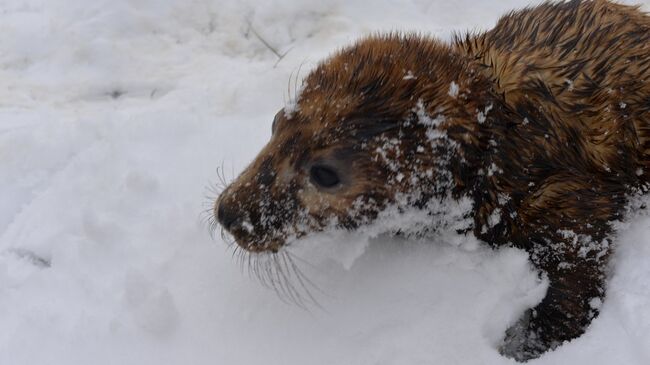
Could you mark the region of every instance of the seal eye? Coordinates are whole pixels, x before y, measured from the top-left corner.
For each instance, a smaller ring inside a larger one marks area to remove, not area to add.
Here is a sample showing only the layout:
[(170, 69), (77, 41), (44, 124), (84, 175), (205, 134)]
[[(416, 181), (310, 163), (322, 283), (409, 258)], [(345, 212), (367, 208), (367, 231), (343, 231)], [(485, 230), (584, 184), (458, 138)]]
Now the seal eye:
[(334, 187), (340, 183), (339, 175), (331, 168), (326, 166), (320, 165), (313, 165), (310, 170), (310, 175), (312, 182), (323, 188), (330, 188)]

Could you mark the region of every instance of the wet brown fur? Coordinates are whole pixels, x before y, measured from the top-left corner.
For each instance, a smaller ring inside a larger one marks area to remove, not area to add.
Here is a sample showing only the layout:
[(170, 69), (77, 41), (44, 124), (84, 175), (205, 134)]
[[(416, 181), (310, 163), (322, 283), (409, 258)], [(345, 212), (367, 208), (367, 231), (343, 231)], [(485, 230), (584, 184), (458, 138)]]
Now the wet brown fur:
[[(321, 63), (306, 79), (295, 112), (278, 113), (273, 137), (257, 158), (216, 202), (236, 210), (252, 223), (248, 230), (236, 227), (230, 231), (241, 246), (252, 251), (277, 251), (291, 237), (298, 237), (323, 228), (333, 216), (340, 227), (351, 229), (373, 220), (382, 209), (395, 202), (397, 194), (409, 194), (408, 205), (425, 208), (428, 201), (448, 196), (473, 199), (470, 232), (494, 246), (512, 245), (529, 251), (533, 263), (548, 276), (551, 285), (545, 298), (508, 331), (501, 352), (519, 360), (527, 360), (580, 335), (598, 312), (597, 299), (604, 296), (604, 277), (610, 249), (611, 222), (619, 220), (629, 195), (646, 189), (650, 174), (650, 57), (650, 18), (636, 8), (601, 0), (576, 1), (549, 3), (505, 15), (489, 32), (459, 36), (449, 45), (422, 36), (393, 34), (366, 38)], [(320, 190), (309, 181), (309, 168), (318, 160), (334, 164), (347, 179), (338, 190)], [(431, 131), (443, 136), (432, 141)]]

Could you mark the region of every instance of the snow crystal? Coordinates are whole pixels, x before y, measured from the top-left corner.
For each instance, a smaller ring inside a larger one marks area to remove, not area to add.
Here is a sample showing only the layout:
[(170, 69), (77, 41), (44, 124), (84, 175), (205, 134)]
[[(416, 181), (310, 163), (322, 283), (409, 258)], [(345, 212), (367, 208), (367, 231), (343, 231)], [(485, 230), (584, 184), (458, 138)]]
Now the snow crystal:
[(422, 100), (418, 100), (415, 110), (416, 114), (418, 118), (418, 123), (422, 124), (433, 129), (437, 127), (447, 119), (442, 114), (438, 114), (435, 118), (432, 118), (428, 115), (426, 107), (423, 103)]
[(455, 99), (458, 95), (459, 91), (459, 86), (453, 80), (450, 84), (448, 94), (450, 96)]
[(488, 167), (487, 176), (492, 176), (496, 173), (503, 173), (503, 170), (500, 168), (494, 163), (493, 163)]
[(484, 110), (477, 113), (477, 119), (479, 124), (483, 124), (487, 119), (487, 116), (490, 110), (492, 110), (493, 106), (494, 105), (490, 103), (488, 106), (486, 106)]
[(499, 208), (495, 208), (492, 212), (488, 218), (488, 226), (491, 228), (495, 227), (501, 220), (501, 209)]
[(408, 71), (404, 77), (402, 78), (405, 80), (407, 80), (416, 79), (415, 75), (411, 72), (413, 71)]
[(431, 145), (431, 146), (435, 147), (443, 142), (447, 144), (452, 151), (457, 145), (455, 141), (448, 139), (446, 133), (438, 128), (438, 126), (445, 122), (446, 118), (440, 109), (433, 119), (428, 113), (425, 106), (421, 100), (418, 101), (414, 110), (418, 118), (418, 123), (428, 127), (425, 134)]
[(602, 301), (601, 299), (596, 297), (597, 298), (592, 298), (589, 302), (590, 307), (593, 309), (601, 309), (602, 305)]
[(298, 84), (297, 83), (297, 87), (294, 91), (294, 95), (290, 97), (289, 101), (285, 103), (284, 109), (284, 114), (286, 118), (290, 118), (299, 111), (299, 105), (300, 97), (305, 85), (302, 82)]
[(568, 91), (573, 91), (574, 89), (574, 81), (569, 79), (565, 79), (565, 83), (566, 83), (568, 87), (567, 88)]
[(252, 224), (248, 221), (243, 221), (241, 225), (244, 230), (249, 233), (251, 233), (252, 232), (254, 228)]

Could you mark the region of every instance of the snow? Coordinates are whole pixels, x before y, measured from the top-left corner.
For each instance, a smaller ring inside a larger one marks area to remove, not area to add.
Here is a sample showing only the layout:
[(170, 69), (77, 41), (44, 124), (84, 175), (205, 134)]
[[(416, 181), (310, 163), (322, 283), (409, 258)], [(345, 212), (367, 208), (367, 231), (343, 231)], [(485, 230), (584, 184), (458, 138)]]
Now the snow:
[(458, 96), (459, 90), (459, 85), (452, 81), (450, 84), (449, 88), (448, 95), (454, 98), (455, 98)]
[[(210, 207), (218, 167), (232, 179), (268, 140), (274, 114), (294, 99), (302, 78), (323, 57), (363, 35), (382, 30), (411, 30), (447, 38), (453, 30), (490, 28), (501, 13), (530, 4), (523, 0), (492, 1), (384, 0), (369, 2), (275, 0), (271, 1), (87, 0), (4, 0), (0, 5), (0, 318), (0, 364), (512, 364), (495, 351), (508, 325), (542, 298), (547, 284), (534, 273), (524, 252), (512, 249), (493, 250), (472, 238), (442, 233), (430, 238), (394, 238), (373, 230), (352, 234), (326, 233), (290, 248), (317, 303), (302, 307), (286, 302), (240, 267), (229, 246), (218, 237), (210, 238), (202, 212)], [(583, 336), (530, 363), (543, 364), (648, 364), (650, 355), (650, 214), (636, 212), (620, 225), (608, 291), (599, 316)]]

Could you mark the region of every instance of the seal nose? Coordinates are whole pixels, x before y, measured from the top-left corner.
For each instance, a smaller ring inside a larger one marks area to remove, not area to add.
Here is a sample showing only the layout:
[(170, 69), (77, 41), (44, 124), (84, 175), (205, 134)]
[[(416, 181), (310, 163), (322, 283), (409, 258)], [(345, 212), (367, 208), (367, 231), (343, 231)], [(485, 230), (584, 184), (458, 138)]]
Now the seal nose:
[(227, 206), (224, 202), (219, 202), (217, 210), (217, 219), (220, 224), (228, 231), (232, 228), (233, 224), (239, 217), (236, 211)]

